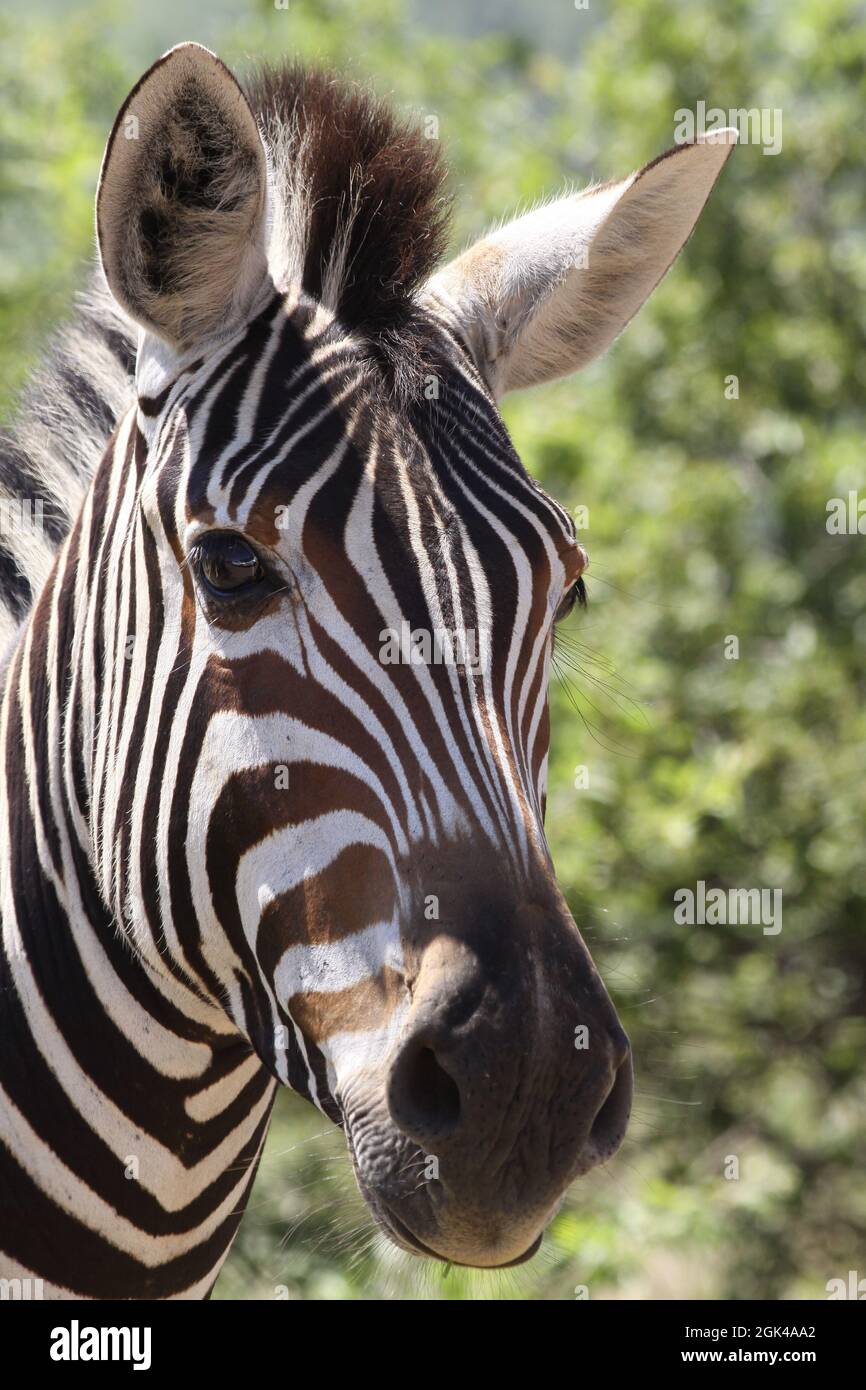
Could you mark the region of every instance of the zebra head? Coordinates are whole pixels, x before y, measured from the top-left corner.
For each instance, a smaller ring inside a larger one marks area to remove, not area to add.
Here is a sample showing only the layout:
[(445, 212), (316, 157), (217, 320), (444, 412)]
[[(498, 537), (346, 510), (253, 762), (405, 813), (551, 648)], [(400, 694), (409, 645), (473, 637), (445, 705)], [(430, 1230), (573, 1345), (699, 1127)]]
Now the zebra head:
[(192, 43), (172, 50), (143, 76), (120, 111), (105, 154), (96, 212), (104, 277), (119, 307), (139, 326), (135, 409), (120, 423), (110, 468), (90, 505), (110, 519), (106, 598), (118, 663), (83, 730), (99, 786), (90, 827), (101, 895), (151, 970), (174, 975), (223, 1009), (273, 1076), (304, 1094), (344, 1128), (359, 1184), (375, 1219), (400, 1247), (470, 1265), (502, 1266), (530, 1255), (571, 1180), (614, 1154), (626, 1129), (632, 1085), (628, 1041), (556, 882), (543, 828), (548, 741), (548, 672), (555, 627), (581, 596), (586, 558), (568, 514), (524, 472), (496, 406), (503, 393), (572, 372), (602, 352), (632, 317), (683, 246), (730, 150), (729, 133), (675, 149), (628, 178), (548, 203), (505, 225), (441, 269), (447, 214), (436, 147), (353, 86), (294, 68), (264, 74), (245, 91), (215, 56)]

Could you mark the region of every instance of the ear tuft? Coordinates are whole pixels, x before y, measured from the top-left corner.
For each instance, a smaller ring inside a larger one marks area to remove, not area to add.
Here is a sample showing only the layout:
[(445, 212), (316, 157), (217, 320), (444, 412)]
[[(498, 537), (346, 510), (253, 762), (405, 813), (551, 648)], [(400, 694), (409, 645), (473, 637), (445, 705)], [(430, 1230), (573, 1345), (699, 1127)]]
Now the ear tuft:
[(117, 117), (104, 156), (97, 196), (97, 239), (107, 281), (117, 301), (139, 323), (181, 351), (235, 324), (242, 316), (267, 273), (264, 243), (267, 161), (255, 119), (236, 79), (212, 52), (190, 42), (173, 48), (152, 66), (128, 96)]

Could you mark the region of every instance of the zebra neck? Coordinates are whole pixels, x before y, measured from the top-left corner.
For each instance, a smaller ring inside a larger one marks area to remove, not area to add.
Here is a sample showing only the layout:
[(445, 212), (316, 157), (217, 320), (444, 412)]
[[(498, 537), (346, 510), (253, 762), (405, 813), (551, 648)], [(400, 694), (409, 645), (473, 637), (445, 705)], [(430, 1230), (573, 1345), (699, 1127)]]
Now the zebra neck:
[(210, 1289), (240, 1221), (265, 1134), (275, 1085), (225, 1013), (166, 974), (156, 972), (133, 953), (101, 899), (90, 860), (86, 835), (63, 793), (61, 724), (46, 654), (57, 649), (60, 607), (44, 594), (8, 668), (0, 718), (4, 775), (0, 784), (0, 1034), (5, 1042), (0, 1107), (0, 1277), (41, 1278), (46, 1295), (112, 1298), (201, 1297)]

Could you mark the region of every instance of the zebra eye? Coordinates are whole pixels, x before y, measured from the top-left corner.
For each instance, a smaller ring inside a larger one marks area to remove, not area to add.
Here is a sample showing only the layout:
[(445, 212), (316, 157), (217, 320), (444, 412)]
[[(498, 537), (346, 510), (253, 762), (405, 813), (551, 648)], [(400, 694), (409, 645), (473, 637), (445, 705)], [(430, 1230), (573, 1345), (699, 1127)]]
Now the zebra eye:
[(252, 588), (264, 578), (264, 570), (258, 556), (251, 546), (242, 537), (229, 533), (210, 533), (202, 538), (195, 546), (195, 560), (198, 571), (211, 591), (219, 595), (230, 595)]
[(567, 591), (560, 604), (555, 615), (554, 621), (559, 622), (566, 618), (573, 610), (575, 603), (579, 603), (581, 607), (585, 607), (587, 602), (586, 591), (584, 580), (581, 576)]

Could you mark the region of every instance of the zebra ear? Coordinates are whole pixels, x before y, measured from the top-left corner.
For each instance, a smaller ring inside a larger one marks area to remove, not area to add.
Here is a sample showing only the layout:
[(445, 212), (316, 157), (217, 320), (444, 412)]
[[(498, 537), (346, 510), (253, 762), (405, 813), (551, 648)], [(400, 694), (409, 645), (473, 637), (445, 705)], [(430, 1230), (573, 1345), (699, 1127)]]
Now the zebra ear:
[(602, 353), (629, 322), (669, 268), (689, 236), (738, 136), (734, 128), (709, 132), (695, 143), (678, 145), (621, 182), (597, 186), (540, 207), (482, 239), (433, 278), (429, 287), (463, 334), (481, 372), (496, 396), (572, 373)]
[(106, 279), (118, 303), (133, 319), (181, 352), (241, 320), (267, 273), (265, 242), (267, 160), (255, 119), (236, 79), (214, 54), (197, 44), (185, 43), (170, 50), (147, 71), (127, 98), (116, 119), (103, 160), (96, 202), (97, 239)]

